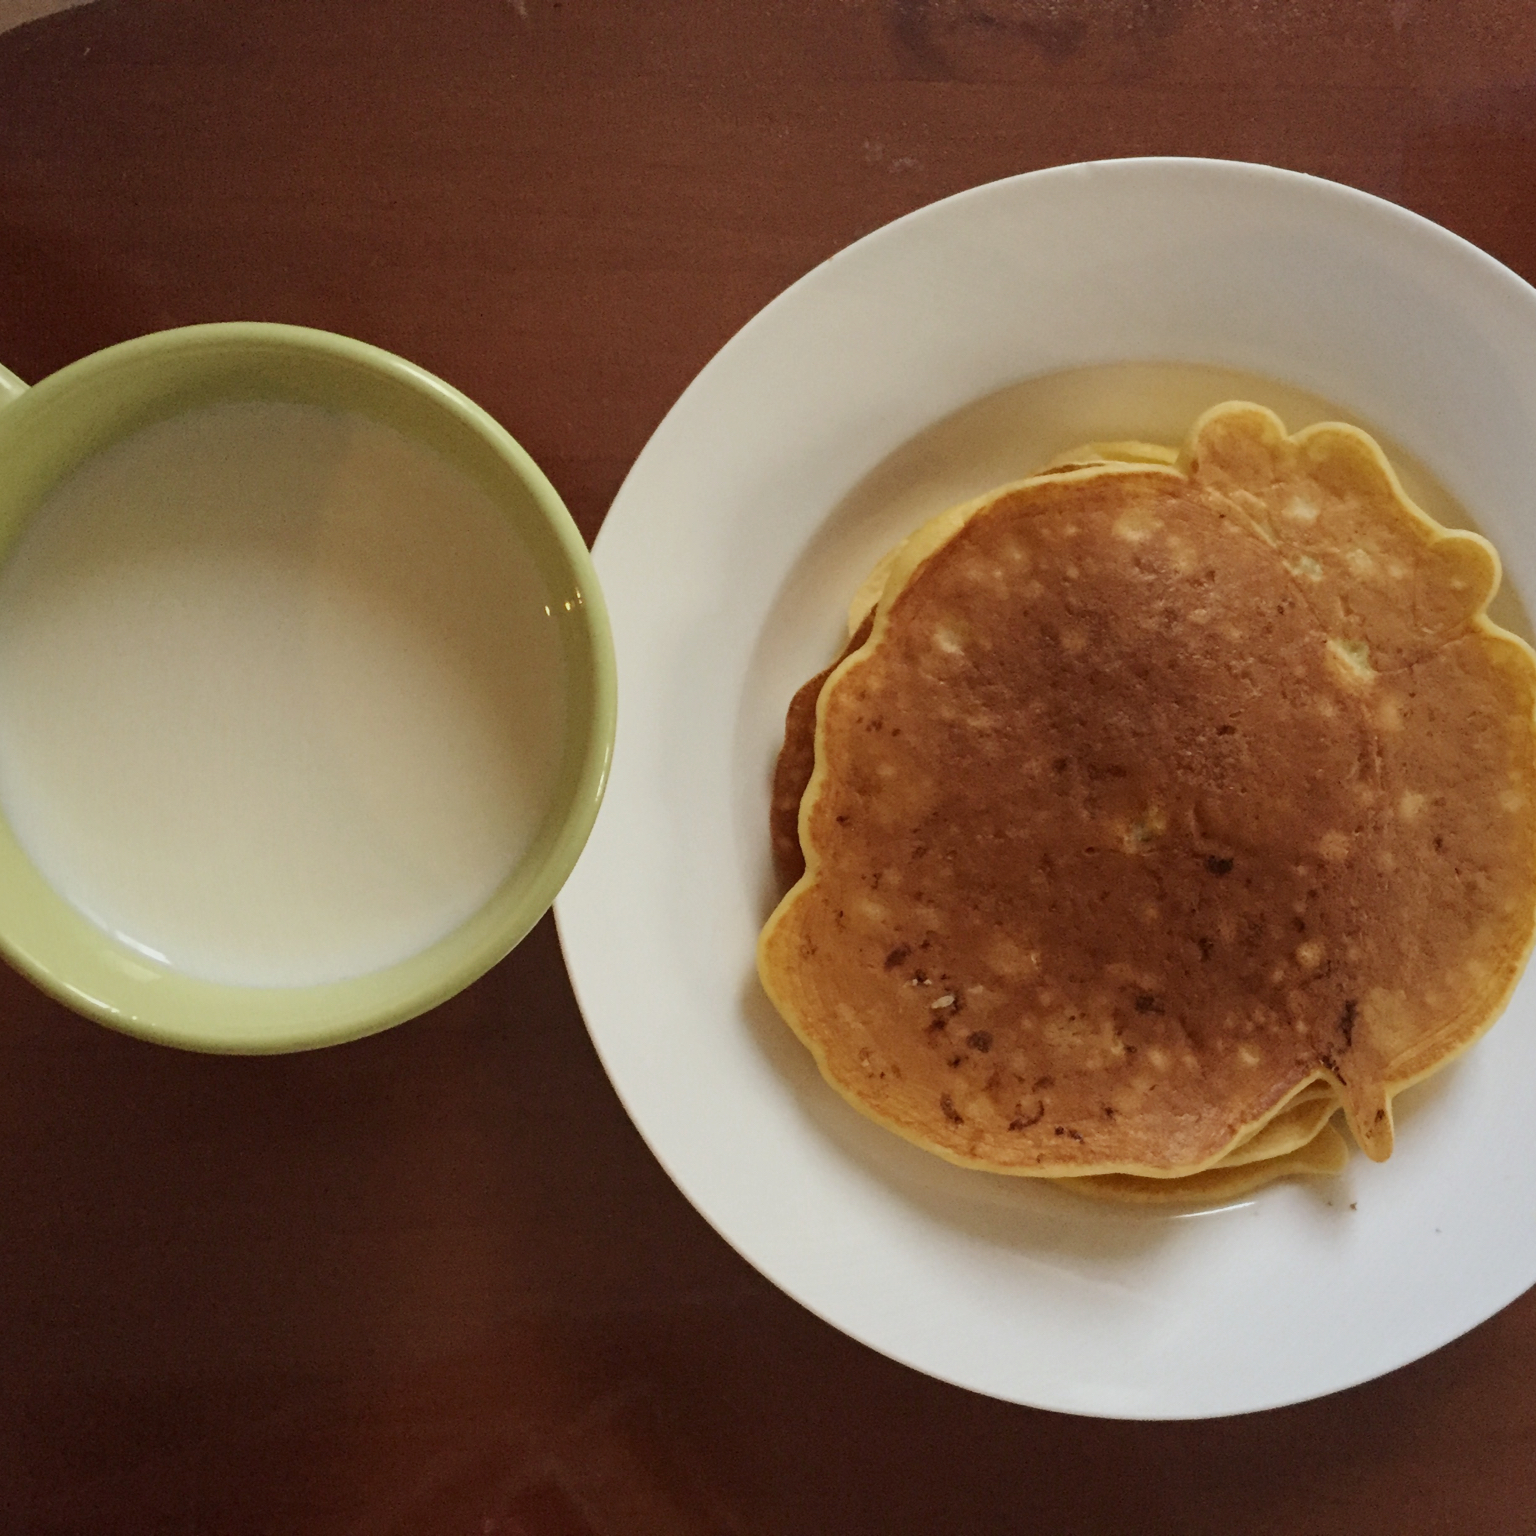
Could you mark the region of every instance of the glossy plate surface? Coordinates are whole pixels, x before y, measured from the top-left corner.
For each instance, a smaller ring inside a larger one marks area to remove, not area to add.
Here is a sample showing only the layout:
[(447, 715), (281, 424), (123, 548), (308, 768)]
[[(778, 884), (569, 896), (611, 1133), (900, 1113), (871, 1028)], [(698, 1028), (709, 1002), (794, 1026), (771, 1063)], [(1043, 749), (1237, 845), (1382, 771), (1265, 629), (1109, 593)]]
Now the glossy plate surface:
[(852, 246), (784, 293), (727, 345), (683, 395), (634, 466), (602, 530), (596, 561), (614, 622), (623, 704), (609, 795), (586, 853), (557, 904), (562, 941), (590, 1031), (618, 1092), (650, 1146), (693, 1204), (749, 1262), (826, 1321), (918, 1370), (1000, 1398), (1078, 1413), (1149, 1418), (1210, 1416), (1266, 1408), (1334, 1391), (1414, 1360), (1486, 1318), (1536, 1281), (1536, 1151), (1525, 1129), (1536, 1064), (1536, 994), (1528, 977), (1504, 1019), (1469, 1056), (1400, 1101), (1398, 1153), (1379, 1167), (1357, 1155), (1338, 1181), (1278, 1186), (1215, 1213), (1153, 1213), (1084, 1203), (1049, 1187), (956, 1169), (865, 1121), (833, 1093), (757, 989), (753, 943), (773, 900), (766, 823), (768, 778), (790, 692), (835, 652), (842, 609), (875, 556), (930, 509), (1032, 467), (1031, 455), (1089, 437), (1166, 434), (1245, 382), (1300, 426), (1312, 394), (1404, 445), (1498, 544), (1516, 591), (1536, 592), (1536, 290), (1461, 240), (1388, 203), (1296, 174), (1220, 162), (1145, 159), (1062, 168), (985, 186), (917, 212)]

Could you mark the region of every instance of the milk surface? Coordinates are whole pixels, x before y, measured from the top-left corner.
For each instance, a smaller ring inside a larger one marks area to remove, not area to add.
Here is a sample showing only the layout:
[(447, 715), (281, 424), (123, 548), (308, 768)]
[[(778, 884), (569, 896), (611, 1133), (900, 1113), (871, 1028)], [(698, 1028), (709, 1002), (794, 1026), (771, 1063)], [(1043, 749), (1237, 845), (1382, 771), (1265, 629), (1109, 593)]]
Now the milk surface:
[(253, 401), (201, 408), (144, 430), (89, 461), (51, 494), (0, 568), (0, 807), (37, 868), (77, 909), (137, 950), (199, 978), (246, 985), (299, 986), (361, 975), (419, 952), (476, 912), (512, 869), (538, 826), (558, 765), (563, 733), (563, 663), (553, 605), (522, 542), (480, 487), (435, 453), (359, 416), (283, 403)]

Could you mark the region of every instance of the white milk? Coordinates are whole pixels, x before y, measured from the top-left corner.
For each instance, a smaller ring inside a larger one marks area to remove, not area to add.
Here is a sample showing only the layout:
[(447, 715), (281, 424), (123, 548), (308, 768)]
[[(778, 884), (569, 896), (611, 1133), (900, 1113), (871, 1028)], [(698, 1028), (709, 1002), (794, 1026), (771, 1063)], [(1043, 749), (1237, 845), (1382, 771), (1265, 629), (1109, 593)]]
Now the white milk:
[(521, 541), (479, 486), (434, 453), (358, 416), (263, 401), (202, 408), (140, 432), (88, 462), (50, 495), (0, 571), (0, 805), (30, 857), (55, 888), (99, 925), (145, 954), (209, 981), (270, 986), (306, 985), (364, 974), (420, 951), (477, 911), (512, 869), (538, 824), (558, 764), (563, 732), (562, 652), (551, 602)]

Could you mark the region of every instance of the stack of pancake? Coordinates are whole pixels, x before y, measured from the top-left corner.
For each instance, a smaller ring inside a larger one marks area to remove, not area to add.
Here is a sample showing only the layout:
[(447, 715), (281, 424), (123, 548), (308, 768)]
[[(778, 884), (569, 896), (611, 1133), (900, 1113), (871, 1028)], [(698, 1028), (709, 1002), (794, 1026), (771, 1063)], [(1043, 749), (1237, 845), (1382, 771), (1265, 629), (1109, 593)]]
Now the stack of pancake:
[(1536, 936), (1536, 653), (1485, 616), (1501, 573), (1486, 539), (1441, 527), (1409, 503), (1380, 448), (1360, 430), (1326, 423), (1291, 436), (1268, 410), (1236, 402), (1205, 413), (1180, 452), (1132, 443), (1093, 448), (931, 521), (886, 557), (854, 602), (847, 650), (792, 701), (774, 789), (771, 831), (787, 893), (761, 934), (758, 969), (767, 992), (838, 1092), (876, 1120), (951, 1162), (1061, 1181), (1076, 1191), (1117, 1199), (1218, 1201), (1292, 1173), (1337, 1171), (1347, 1155), (1336, 1112), (1370, 1158), (1391, 1153), (1393, 1096), (1469, 1046), (1503, 1010)]

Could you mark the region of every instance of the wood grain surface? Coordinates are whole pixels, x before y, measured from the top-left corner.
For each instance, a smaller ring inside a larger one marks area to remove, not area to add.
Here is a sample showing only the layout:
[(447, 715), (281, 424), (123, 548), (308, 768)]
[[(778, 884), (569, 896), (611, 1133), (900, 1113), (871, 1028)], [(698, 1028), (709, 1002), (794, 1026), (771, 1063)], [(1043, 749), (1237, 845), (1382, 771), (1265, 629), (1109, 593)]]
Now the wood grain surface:
[[(673, 1189), (625, 1118), (590, 1048), (547, 920), (514, 956), (448, 1006), (368, 1042), (298, 1057), (241, 1061), (180, 1054), (110, 1035), (0, 972), (0, 1530), (33, 1533), (461, 1533), (465, 1536), (847, 1536), (966, 1532), (1135, 1533), (1139, 1536), (1515, 1533), (1536, 1530), (1536, 1299), (1530, 1295), (1460, 1341), (1391, 1377), (1314, 1404), (1227, 1421), (1157, 1425), (1093, 1422), (1002, 1405), (935, 1383), (873, 1354), (801, 1311), (731, 1253)], [(1536, 9), (1510, 0), (658, 0), (99, 0), (0, 35), (0, 361), (31, 380), (117, 339), (191, 321), (255, 317), (338, 329), (402, 353), (449, 379), (498, 415), (550, 473), (590, 539), (634, 456), (686, 382), (754, 311), (818, 261), (892, 217), (966, 186), (1040, 166), (1113, 154), (1185, 153), (1253, 159), (1323, 174), (1407, 204), (1536, 279)]]

